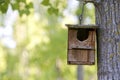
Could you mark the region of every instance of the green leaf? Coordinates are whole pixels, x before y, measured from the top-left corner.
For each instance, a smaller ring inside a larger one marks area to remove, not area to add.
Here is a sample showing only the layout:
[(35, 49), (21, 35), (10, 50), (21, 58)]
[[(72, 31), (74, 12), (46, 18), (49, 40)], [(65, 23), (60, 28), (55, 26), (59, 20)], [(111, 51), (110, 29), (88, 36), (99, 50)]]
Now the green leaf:
[(25, 9), (23, 10), (19, 10), (20, 16), (22, 16), (24, 14), (29, 15), (30, 13), (29, 9)]
[(33, 3), (31, 1), (28, 5), (29, 8), (33, 8)]
[(23, 2), (26, 3), (26, 0), (15, 0), (19, 3), (19, 2)]
[[(5, 0), (0, 0), (0, 4), (1, 4), (5, 2)], [(0, 5), (0, 6), (1, 6), (2, 5)]]
[(2, 3), (0, 6), (0, 10), (2, 13), (6, 13), (8, 8), (8, 3)]
[(50, 0), (43, 0), (41, 3), (42, 5), (47, 6), (51, 5), (49, 1)]
[(48, 12), (49, 14), (53, 14), (58, 15), (59, 10), (57, 8), (51, 7), (49, 9), (48, 7)]
[(56, 15), (58, 15), (59, 11), (60, 10), (56, 9), (54, 10)]
[(30, 3), (27, 5), (26, 4), (26, 8), (30, 8), (28, 9), (33, 8), (33, 3), (32, 2)]
[(16, 2), (15, 4), (11, 4), (13, 10), (18, 10), (19, 8), (19, 6)]
[(10, 0), (4, 0), (5, 2), (9, 4), (10, 2)]

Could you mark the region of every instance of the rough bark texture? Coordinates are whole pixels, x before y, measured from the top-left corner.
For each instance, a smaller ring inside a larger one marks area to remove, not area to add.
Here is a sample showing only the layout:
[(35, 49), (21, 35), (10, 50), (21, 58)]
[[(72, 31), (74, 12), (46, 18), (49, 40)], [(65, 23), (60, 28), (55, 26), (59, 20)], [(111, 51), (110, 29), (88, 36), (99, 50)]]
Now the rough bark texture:
[(98, 80), (120, 80), (120, 0), (94, 0), (98, 3), (95, 3), (96, 13), (96, 24), (99, 25), (98, 36)]

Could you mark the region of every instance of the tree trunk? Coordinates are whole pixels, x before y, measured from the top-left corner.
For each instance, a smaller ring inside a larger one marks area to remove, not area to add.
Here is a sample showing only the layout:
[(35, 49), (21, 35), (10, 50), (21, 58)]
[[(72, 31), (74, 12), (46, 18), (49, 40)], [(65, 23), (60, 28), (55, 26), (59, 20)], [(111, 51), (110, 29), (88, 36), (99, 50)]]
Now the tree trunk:
[(96, 24), (99, 25), (98, 33), (97, 37), (98, 35), (98, 58), (97, 56), (98, 60), (98, 80), (120, 80), (120, 0), (94, 0), (98, 3), (95, 3), (96, 11)]

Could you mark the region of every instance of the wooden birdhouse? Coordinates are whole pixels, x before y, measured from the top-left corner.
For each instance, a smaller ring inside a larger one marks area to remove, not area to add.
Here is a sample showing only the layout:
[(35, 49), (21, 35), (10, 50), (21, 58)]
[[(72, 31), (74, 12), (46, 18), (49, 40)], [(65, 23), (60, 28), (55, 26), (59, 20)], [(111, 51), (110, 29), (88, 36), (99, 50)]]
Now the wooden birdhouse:
[(68, 28), (68, 51), (67, 56), (68, 64), (84, 65), (91, 65), (95, 63), (95, 55), (96, 47), (95, 49), (96, 45), (96, 30), (97, 26), (95, 25), (72, 25), (66, 24), (66, 25)]

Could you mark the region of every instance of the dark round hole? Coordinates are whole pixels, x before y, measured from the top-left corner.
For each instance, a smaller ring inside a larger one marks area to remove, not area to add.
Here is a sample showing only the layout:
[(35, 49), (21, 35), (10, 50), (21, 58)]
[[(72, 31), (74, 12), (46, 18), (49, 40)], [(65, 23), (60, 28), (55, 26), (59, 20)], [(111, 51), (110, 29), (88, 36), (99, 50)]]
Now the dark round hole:
[(89, 35), (89, 30), (87, 29), (79, 29), (77, 32), (77, 39), (81, 41), (83, 41), (87, 39)]

